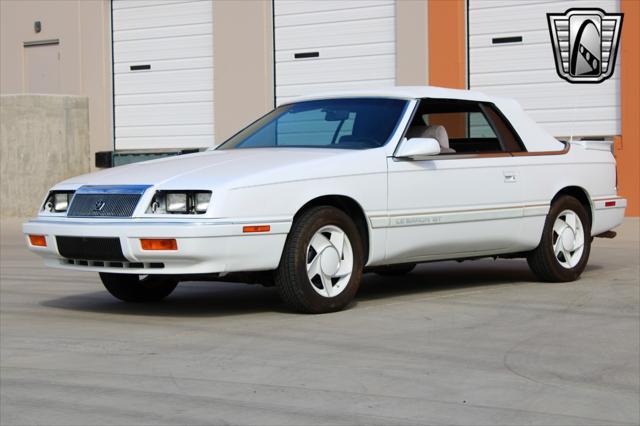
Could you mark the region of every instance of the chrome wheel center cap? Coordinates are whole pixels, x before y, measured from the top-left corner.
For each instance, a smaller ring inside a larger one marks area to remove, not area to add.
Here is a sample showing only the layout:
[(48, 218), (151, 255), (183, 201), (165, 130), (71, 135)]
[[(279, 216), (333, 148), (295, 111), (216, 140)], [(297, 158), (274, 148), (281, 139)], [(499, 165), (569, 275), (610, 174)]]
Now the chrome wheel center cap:
[(562, 243), (563, 247), (567, 250), (573, 250), (575, 241), (575, 236), (572, 230), (567, 228), (562, 233)]
[(331, 247), (325, 249), (322, 253), (321, 258), (321, 269), (326, 275), (333, 276), (336, 274), (340, 266), (340, 257), (336, 249)]

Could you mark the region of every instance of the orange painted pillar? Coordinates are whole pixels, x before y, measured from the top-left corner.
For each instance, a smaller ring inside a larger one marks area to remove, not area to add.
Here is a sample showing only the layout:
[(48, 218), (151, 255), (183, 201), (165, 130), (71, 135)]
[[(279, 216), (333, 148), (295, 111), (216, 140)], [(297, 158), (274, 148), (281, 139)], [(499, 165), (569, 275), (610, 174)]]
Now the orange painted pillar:
[(463, 89), (467, 89), (466, 38), (466, 23), (465, 19), (466, 11), (465, 0), (428, 0), (428, 28), (429, 84), (435, 86)]
[(618, 193), (628, 199), (627, 216), (640, 216), (640, 0), (621, 0), (621, 12), (624, 13), (620, 50), (621, 102), (621, 134), (620, 142), (615, 151), (618, 168)]

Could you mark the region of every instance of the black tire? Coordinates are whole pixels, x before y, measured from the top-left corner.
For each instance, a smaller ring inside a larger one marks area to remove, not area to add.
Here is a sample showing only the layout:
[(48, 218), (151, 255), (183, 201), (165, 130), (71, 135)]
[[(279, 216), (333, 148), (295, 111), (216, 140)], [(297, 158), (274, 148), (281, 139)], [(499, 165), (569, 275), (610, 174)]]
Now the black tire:
[[(576, 280), (584, 270), (589, 258), (591, 242), (591, 224), (587, 210), (576, 198), (569, 196), (560, 196), (552, 205), (546, 219), (541, 240), (537, 248), (528, 255), (527, 260), (530, 268), (535, 275), (541, 280), (547, 282), (567, 282)], [(557, 257), (554, 251), (554, 244), (560, 237), (553, 231), (554, 224), (560, 215), (567, 210), (574, 212), (579, 218), (583, 228), (584, 246), (581, 256), (577, 264), (570, 268), (565, 267), (561, 265), (560, 253)]]
[(177, 286), (178, 282), (167, 278), (149, 275), (141, 279), (139, 275), (134, 274), (99, 273), (102, 282), (109, 293), (118, 299), (127, 302), (132, 302), (136, 303), (145, 302), (156, 302), (161, 300), (170, 295)]
[(378, 269), (374, 269), (373, 272), (381, 276), (400, 276), (405, 275), (411, 273), (415, 268), (417, 264), (409, 264), (389, 265)]
[[(317, 314), (338, 311), (344, 309), (353, 299), (359, 287), (362, 275), (364, 258), (361, 237), (356, 226), (347, 214), (340, 210), (329, 206), (322, 206), (312, 208), (303, 213), (294, 223), (287, 239), (279, 266), (274, 275), (276, 287), (283, 301), (291, 308), (299, 312)], [(334, 297), (325, 297), (318, 294), (307, 274), (307, 250), (311, 240), (317, 231), (328, 225), (336, 226), (344, 232), (350, 241), (353, 254), (353, 263), (351, 275), (343, 290)]]

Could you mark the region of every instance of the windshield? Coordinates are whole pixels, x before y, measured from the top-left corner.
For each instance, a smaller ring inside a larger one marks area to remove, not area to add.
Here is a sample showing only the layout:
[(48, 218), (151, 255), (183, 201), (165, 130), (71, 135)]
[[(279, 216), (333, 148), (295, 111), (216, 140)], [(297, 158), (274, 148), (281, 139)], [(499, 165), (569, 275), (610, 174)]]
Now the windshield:
[(398, 99), (366, 98), (348, 98), (307, 101), (284, 105), (277, 108), (239, 132), (216, 149), (228, 149), (276, 147), (342, 148), (353, 149), (363, 149), (383, 146), (387, 142), (400, 119), (407, 101)]

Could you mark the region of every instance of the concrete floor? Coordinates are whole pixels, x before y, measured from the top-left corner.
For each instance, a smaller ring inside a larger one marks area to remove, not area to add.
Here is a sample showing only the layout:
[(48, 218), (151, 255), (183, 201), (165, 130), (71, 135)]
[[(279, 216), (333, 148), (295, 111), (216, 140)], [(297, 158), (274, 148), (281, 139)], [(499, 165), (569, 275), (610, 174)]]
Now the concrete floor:
[(626, 220), (616, 240), (596, 240), (588, 269), (578, 282), (563, 284), (536, 283), (523, 260), (428, 264), (402, 279), (384, 279), (367, 274), (356, 304), (346, 312), (310, 317), (287, 312), (273, 289), (237, 284), (185, 283), (164, 302), (153, 305), (126, 305), (111, 298), (102, 288), (96, 275), (47, 269), (25, 249), (16, 220), (2, 223), (0, 310), (0, 424), (9, 425), (256, 424), (364, 424), (571, 425), (640, 424), (640, 321), (639, 220)]

